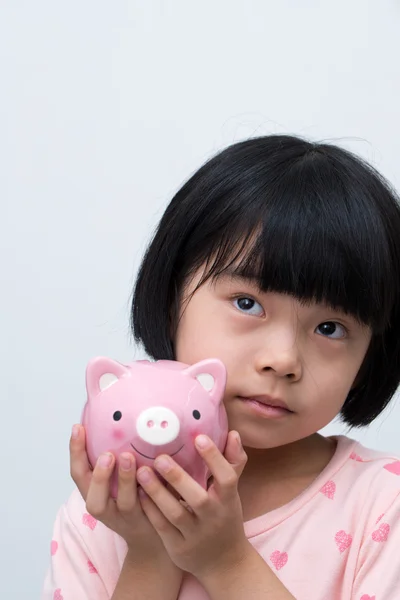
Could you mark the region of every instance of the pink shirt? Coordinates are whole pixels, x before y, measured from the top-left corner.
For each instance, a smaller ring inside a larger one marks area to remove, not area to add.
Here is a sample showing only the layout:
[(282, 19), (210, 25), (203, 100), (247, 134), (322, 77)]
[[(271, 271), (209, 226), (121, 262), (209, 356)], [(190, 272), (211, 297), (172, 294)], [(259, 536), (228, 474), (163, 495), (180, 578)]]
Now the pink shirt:
[[(331, 461), (314, 482), (302, 493), (288, 504), (245, 523), (245, 531), (249, 540), (291, 593), (298, 600), (400, 600), (400, 460), (390, 454), (372, 450), (345, 436), (337, 436), (337, 450)], [(78, 491), (74, 491), (68, 501), (60, 510), (56, 519), (51, 547), (51, 565), (46, 576), (42, 600), (109, 600), (112, 596), (126, 555), (126, 545), (123, 539), (86, 513), (84, 503)], [(179, 600), (207, 600), (208, 596), (196, 579), (187, 575), (182, 584)]]

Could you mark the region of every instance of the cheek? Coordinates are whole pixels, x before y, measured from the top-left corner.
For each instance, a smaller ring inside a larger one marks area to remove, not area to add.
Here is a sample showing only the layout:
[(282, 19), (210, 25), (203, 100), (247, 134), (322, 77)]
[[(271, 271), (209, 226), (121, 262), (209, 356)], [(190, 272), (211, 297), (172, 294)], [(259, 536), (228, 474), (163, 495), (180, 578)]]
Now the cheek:
[(317, 381), (308, 382), (307, 392), (304, 397), (307, 398), (301, 406), (299, 413), (303, 411), (309, 420), (310, 424), (317, 423), (319, 429), (338, 415), (352, 385), (342, 373), (342, 378), (339, 376), (332, 377), (332, 373), (327, 373), (325, 378), (321, 378)]
[(117, 441), (121, 441), (126, 438), (126, 433), (125, 429), (121, 427), (118, 427), (113, 430), (112, 435), (113, 439)]
[(201, 420), (197, 420), (199, 421), (193, 419), (190, 423), (187, 430), (188, 432), (188, 437), (190, 441), (194, 444), (194, 441), (198, 435), (204, 432), (203, 428), (202, 427)]
[(210, 333), (208, 325), (199, 325), (188, 319), (176, 330), (175, 343), (176, 360), (180, 361), (187, 364), (192, 364), (215, 355), (213, 347), (215, 339)]
[(177, 336), (175, 346), (175, 359), (187, 364), (192, 364), (212, 357), (220, 359), (229, 370), (229, 364), (237, 362), (237, 355), (243, 358), (243, 348), (239, 345), (236, 340), (228, 337), (214, 327), (210, 327), (207, 325), (195, 331), (182, 330), (180, 335)]
[(226, 344), (218, 343), (221, 337), (220, 324), (218, 318), (218, 314), (214, 311), (207, 309), (207, 300), (200, 304), (198, 297), (194, 297), (182, 315), (175, 336), (175, 359), (184, 363), (191, 364), (210, 357), (219, 355), (219, 344), (226, 348)]

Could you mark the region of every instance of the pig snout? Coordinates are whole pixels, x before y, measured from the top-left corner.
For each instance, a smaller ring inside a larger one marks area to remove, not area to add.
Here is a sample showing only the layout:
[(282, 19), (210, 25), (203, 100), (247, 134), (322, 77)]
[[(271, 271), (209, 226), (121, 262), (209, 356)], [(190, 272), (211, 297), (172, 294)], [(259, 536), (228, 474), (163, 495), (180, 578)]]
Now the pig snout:
[(147, 408), (139, 414), (136, 424), (137, 433), (142, 440), (153, 445), (162, 445), (167, 444), (173, 441), (178, 437), (180, 430), (180, 421), (176, 414), (171, 410), (165, 407), (156, 407)]

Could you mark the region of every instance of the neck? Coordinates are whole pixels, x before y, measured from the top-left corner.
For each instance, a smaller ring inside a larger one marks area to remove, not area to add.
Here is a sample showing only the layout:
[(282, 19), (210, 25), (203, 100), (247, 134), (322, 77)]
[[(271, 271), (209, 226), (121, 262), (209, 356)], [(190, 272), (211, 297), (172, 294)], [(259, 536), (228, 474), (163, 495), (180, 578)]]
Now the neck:
[(245, 469), (249, 474), (262, 470), (263, 472), (268, 471), (269, 476), (276, 474), (281, 478), (284, 476), (291, 476), (309, 473), (319, 469), (323, 465), (323, 469), (335, 453), (336, 443), (332, 440), (324, 437), (316, 433), (306, 438), (278, 447), (265, 449), (245, 448), (248, 458), (248, 462)]
[(307, 488), (328, 464), (334, 454), (337, 443), (318, 434), (315, 434), (307, 438), (280, 447), (267, 449), (244, 448), (248, 456), (248, 461), (239, 481), (239, 493), (242, 503), (244, 519), (247, 520), (270, 511), (289, 502)]

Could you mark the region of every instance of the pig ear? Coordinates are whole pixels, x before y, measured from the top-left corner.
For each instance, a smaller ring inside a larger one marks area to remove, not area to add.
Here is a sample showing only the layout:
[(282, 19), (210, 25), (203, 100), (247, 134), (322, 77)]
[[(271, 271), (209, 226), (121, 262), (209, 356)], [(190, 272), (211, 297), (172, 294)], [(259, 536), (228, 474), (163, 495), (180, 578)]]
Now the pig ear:
[(185, 369), (183, 372), (198, 380), (203, 387), (209, 394), (214, 404), (219, 404), (222, 400), (226, 382), (226, 370), (224, 365), (219, 359), (207, 359), (194, 364)]
[(120, 378), (129, 374), (129, 369), (123, 365), (109, 358), (103, 357), (96, 357), (89, 362), (86, 369), (86, 386), (89, 398), (97, 395), (118, 381)]

